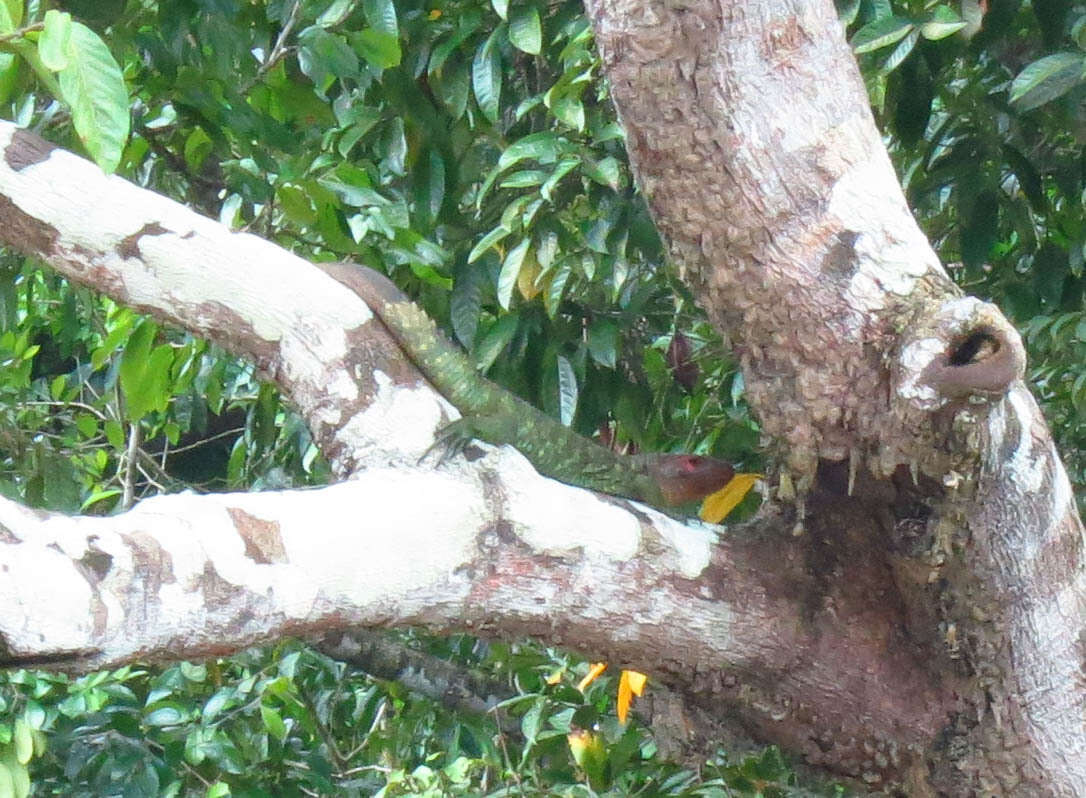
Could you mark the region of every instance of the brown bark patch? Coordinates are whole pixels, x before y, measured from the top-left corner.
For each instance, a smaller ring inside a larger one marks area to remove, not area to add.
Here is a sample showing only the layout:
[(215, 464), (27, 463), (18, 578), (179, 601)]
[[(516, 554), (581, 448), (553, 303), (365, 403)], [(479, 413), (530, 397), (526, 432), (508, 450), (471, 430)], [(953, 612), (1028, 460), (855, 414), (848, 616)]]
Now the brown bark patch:
[[(204, 570), (199, 579), (199, 586), (202, 590), (205, 598), (205, 602), (208, 607), (225, 607), (235, 602), (235, 597), (246, 592), (244, 589), (228, 581), (219, 575), (211, 560), (205, 562)], [(244, 613), (240, 613), (238, 620), (240, 625), (248, 620)]]
[(28, 167), (47, 160), (53, 150), (58, 148), (53, 144), (23, 129), (18, 129), (13, 134), (11, 144), (5, 149), (5, 160), (9, 167), (15, 171), (20, 171)]
[(142, 254), (139, 247), (139, 242), (142, 237), (147, 236), (155, 236), (167, 234), (171, 232), (155, 221), (144, 225), (137, 231), (121, 240), (116, 249), (116, 250), (123, 258), (129, 258), (142, 259)]
[(154, 537), (145, 532), (138, 531), (130, 535), (121, 534), (122, 538), (131, 551), (135, 573), (145, 582), (147, 595), (156, 595), (163, 584), (171, 584), (177, 582), (171, 556)]
[(857, 232), (849, 230), (845, 230), (837, 233), (834, 237), (834, 243), (831, 244), (822, 261), (822, 271), (829, 276), (847, 279), (852, 277), (859, 265), (859, 260), (855, 250), (855, 244), (859, 237)]
[(22, 211), (6, 196), (0, 196), (0, 240), (24, 253), (43, 256), (53, 252), (58, 235), (53, 227)]
[(278, 522), (262, 520), (238, 508), (229, 508), (229, 513), (239, 534), (244, 542), (246, 556), (258, 564), (284, 563), (288, 561)]
[(94, 548), (90, 548), (78, 562), (86, 571), (88, 575), (88, 581), (91, 581), (92, 586), (96, 586), (99, 582), (107, 576), (112, 567), (113, 558), (110, 554)]
[[(224, 348), (233, 353), (249, 357), (259, 369), (277, 381), (278, 375), (274, 366), (279, 360), (278, 353), (278, 342), (272, 342), (259, 335), (247, 318), (218, 302), (200, 302), (192, 310), (191, 317), (206, 319), (205, 328), (206, 334)], [(143, 308), (135, 304), (135, 308), (162, 315), (161, 308)]]
[(112, 567), (113, 559), (112, 555), (95, 548), (91, 542), (83, 557), (75, 561), (76, 570), (86, 579), (91, 589), (90, 608), (93, 632), (96, 636), (104, 634), (108, 626), (109, 611), (98, 589), (100, 583), (108, 574)]

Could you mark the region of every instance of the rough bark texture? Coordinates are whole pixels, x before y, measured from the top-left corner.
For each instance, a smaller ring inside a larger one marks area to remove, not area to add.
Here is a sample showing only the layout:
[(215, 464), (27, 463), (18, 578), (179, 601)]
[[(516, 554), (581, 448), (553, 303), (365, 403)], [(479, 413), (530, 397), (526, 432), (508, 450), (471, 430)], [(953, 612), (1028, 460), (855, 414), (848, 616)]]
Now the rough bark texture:
[[(931, 718), (937, 732), (919, 749), (916, 769), (889, 767), (916, 794), (1086, 795), (1086, 699), (1082, 670), (1084, 583), (1082, 532), (1065, 475), (1035, 405), (1021, 382), (1025, 359), (1018, 335), (993, 306), (959, 296), (911, 218), (868, 109), (861, 80), (830, 2), (706, 2), (682, 4), (636, 0), (591, 0), (589, 7), (637, 173), (671, 252), (712, 317), (730, 332), (742, 357), (749, 397), (770, 436), (783, 443), (782, 499), (795, 497), (811, 569), (825, 581), (810, 603), (813, 621), (846, 614), (858, 629), (872, 629), (857, 583), (886, 612), (900, 607), (903, 633), (890, 647), (919, 645), (932, 682), (959, 699), (948, 715)], [(801, 738), (794, 742), (806, 755), (852, 772), (871, 784), (884, 783), (883, 755), (858, 764), (845, 745), (852, 731), (829, 725), (816, 750)], [(830, 683), (825, 694), (848, 704), (863, 717), (875, 705)]]

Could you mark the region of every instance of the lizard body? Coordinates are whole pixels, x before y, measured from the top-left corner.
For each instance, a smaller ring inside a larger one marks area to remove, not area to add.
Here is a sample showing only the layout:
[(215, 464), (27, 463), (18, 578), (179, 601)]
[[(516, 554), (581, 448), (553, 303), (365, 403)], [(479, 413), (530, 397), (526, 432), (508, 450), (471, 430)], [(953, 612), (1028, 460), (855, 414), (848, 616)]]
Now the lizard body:
[(348, 263), (319, 263), (319, 267), (360, 296), (431, 384), (462, 413), (464, 419), (451, 425), (453, 433), (499, 445), (510, 444), (523, 453), (540, 473), (568, 483), (666, 508), (697, 501), (725, 486), (732, 478), (734, 471), (728, 463), (714, 458), (687, 454), (656, 454), (622, 455), (590, 441), (478, 373), (469, 358), (440, 332), (432, 320), (407, 298), (388, 278), (371, 269)]

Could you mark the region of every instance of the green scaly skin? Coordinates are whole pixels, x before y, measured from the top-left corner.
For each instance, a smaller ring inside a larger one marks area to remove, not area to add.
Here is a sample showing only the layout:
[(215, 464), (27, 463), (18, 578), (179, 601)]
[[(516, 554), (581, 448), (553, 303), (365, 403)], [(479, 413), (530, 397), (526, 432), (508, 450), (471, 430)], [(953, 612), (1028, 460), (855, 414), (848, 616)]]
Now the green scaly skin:
[(497, 445), (510, 444), (523, 453), (540, 473), (577, 486), (634, 499), (656, 507), (665, 508), (698, 500), (724, 486), (732, 477), (731, 466), (714, 458), (671, 454), (620, 455), (577, 434), (528, 403), (480, 375), (466, 355), (439, 332), (432, 320), (408, 299), (390, 280), (369, 268), (347, 263), (320, 263), (320, 268), (358, 294), (380, 319), (417, 368), (464, 416), (444, 431), (444, 438), (474, 438)]

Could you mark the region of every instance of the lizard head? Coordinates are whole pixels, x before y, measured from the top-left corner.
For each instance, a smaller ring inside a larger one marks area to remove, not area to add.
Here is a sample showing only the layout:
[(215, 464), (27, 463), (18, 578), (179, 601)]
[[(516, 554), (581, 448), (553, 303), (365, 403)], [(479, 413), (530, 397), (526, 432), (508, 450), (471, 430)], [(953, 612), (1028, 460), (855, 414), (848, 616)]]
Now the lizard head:
[(731, 465), (721, 460), (711, 457), (687, 454), (662, 454), (652, 457), (648, 465), (648, 472), (658, 487), (665, 501), (671, 505), (679, 505), (700, 500), (724, 487), (734, 477), (734, 471)]

